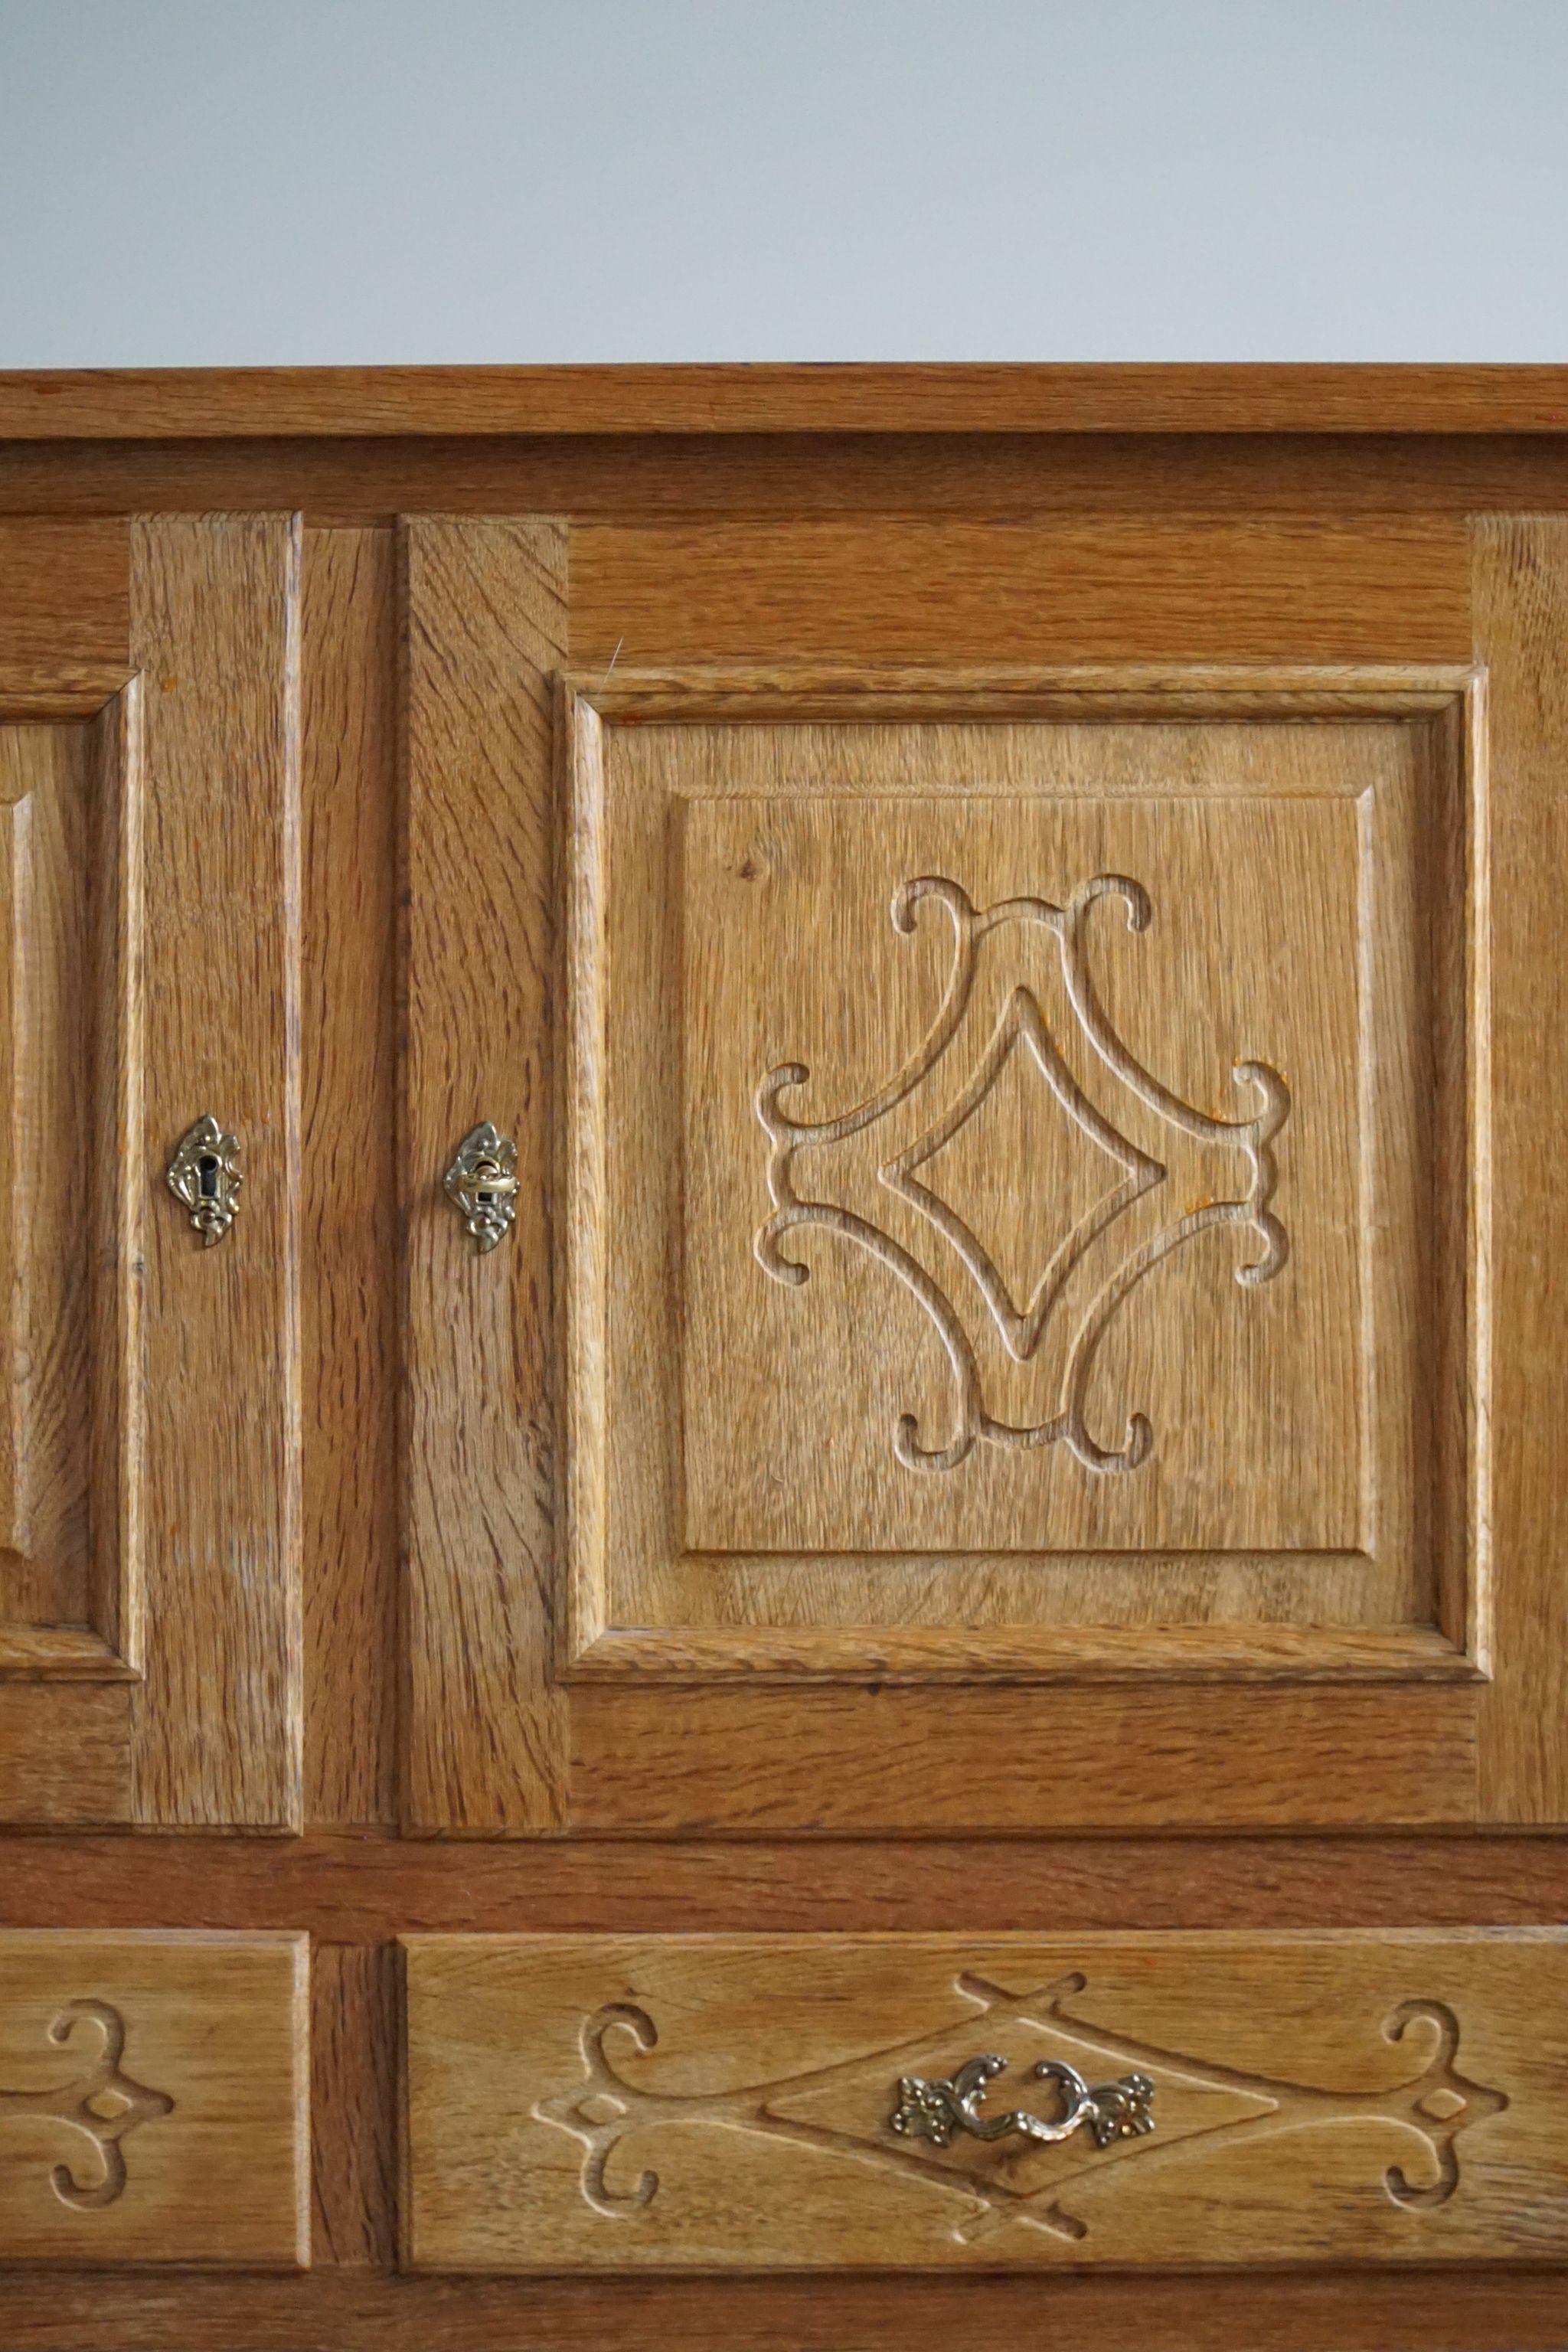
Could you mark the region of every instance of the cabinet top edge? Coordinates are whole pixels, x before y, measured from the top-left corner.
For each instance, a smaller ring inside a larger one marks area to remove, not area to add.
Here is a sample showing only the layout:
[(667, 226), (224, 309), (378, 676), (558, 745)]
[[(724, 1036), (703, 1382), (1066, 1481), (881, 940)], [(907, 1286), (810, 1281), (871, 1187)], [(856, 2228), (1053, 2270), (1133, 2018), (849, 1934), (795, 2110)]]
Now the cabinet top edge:
[(0, 372), (0, 438), (16, 440), (743, 434), (1568, 434), (1568, 365), (908, 363), (211, 368)]

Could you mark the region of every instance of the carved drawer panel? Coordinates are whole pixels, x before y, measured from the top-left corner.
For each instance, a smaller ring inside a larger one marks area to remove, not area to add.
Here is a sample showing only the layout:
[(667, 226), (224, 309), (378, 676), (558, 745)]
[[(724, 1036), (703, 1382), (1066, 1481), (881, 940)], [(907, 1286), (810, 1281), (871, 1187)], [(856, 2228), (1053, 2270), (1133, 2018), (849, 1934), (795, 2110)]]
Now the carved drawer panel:
[(420, 2270), (518, 2272), (556, 2269), (1253, 2263), (1324, 2259), (1396, 2263), (1568, 2253), (1568, 1948), (1558, 1930), (1264, 1935), (1195, 1932), (1063, 1938), (412, 1937), (406, 1939), (405, 2265)]
[(62, 1931), (0, 1934), (0, 2260), (111, 2265), (143, 2263), (233, 2268), (302, 2268), (309, 2260), (308, 1937), (294, 1935), (146, 1934)]

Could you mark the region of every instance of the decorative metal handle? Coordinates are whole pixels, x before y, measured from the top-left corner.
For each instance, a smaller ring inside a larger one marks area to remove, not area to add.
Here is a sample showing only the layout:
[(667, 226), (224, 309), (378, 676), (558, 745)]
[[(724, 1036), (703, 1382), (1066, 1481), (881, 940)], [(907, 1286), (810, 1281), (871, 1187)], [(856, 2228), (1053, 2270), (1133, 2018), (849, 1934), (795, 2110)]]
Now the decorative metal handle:
[(516, 1172), (517, 1145), (488, 1121), (473, 1129), (463, 1141), (443, 1181), (447, 1194), (464, 1219), (466, 1229), (481, 1253), (494, 1248), (513, 1223), (519, 1183)]
[(222, 1240), (233, 1223), (243, 1178), (235, 1161), (240, 1147), (237, 1137), (225, 1130), (210, 1113), (198, 1119), (184, 1135), (166, 1171), (170, 1190), (188, 1211), (192, 1226), (202, 1234), (205, 1245), (211, 1247)]
[(1148, 2075), (1135, 2072), (1093, 2088), (1070, 2064), (1048, 2059), (1037, 2063), (1033, 2077), (1055, 2084), (1061, 2097), (1062, 2114), (1053, 2122), (1017, 2109), (988, 2117), (979, 2112), (987, 2084), (1005, 2071), (1007, 2061), (997, 2054), (983, 2054), (965, 2063), (951, 2079), (930, 2081), (916, 2077), (900, 2078), (898, 2104), (888, 2120), (894, 2132), (945, 2147), (958, 2130), (989, 2142), (1016, 2133), (1037, 2143), (1058, 2143), (1086, 2126), (1099, 2147), (1154, 2130), (1151, 2109), (1155, 2085)]

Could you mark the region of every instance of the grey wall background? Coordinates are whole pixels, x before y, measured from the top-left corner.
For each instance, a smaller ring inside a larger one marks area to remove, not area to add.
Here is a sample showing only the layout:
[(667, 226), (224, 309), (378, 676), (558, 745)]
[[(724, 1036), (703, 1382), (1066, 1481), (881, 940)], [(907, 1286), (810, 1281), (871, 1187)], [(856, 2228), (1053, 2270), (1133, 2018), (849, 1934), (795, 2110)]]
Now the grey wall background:
[(1568, 360), (1568, 0), (0, 0), (0, 365), (771, 359)]

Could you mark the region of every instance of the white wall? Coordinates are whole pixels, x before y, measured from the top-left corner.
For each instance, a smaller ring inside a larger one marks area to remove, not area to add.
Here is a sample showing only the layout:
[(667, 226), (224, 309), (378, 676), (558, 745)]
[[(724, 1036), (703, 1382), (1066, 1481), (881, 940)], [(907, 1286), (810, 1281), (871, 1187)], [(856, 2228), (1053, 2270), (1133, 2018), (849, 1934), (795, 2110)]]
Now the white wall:
[(764, 359), (1568, 360), (1568, 0), (0, 0), (0, 366), (363, 362)]

